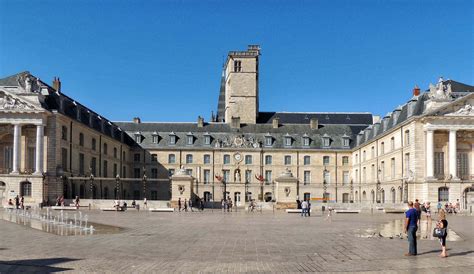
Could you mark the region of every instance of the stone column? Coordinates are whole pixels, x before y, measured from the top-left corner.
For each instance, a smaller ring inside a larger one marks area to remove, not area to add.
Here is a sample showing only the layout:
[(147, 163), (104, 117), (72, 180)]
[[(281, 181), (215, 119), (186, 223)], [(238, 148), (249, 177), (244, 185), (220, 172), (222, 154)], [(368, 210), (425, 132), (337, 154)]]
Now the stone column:
[(21, 132), (22, 126), (19, 124), (14, 124), (14, 128), (13, 147), (13, 163), (12, 174), (19, 174), (19, 170), (21, 157)]
[(43, 153), (44, 147), (43, 149), (44, 130), (44, 126), (42, 125), (37, 125), (36, 132), (36, 146), (35, 161), (36, 159), (35, 168), (35, 174), (42, 174), (43, 170)]
[(427, 179), (434, 179), (434, 131), (432, 130), (427, 130), (426, 133), (426, 175)]
[(456, 134), (456, 130), (449, 130), (449, 144), (448, 148), (449, 158), (449, 173), (451, 176), (452, 180), (460, 180), (457, 176), (457, 155)]

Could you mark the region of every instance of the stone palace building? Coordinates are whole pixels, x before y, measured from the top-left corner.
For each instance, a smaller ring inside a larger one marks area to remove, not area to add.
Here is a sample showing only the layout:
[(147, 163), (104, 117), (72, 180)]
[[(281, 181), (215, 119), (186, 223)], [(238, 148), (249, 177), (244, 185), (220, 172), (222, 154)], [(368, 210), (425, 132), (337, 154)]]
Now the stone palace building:
[(26, 71), (0, 80), (0, 200), (3, 205), (17, 195), (25, 196), (25, 204), (37, 204), (63, 196), (68, 200), (78, 196), (91, 203), (113, 199), (147, 199), (153, 201), (170, 201), (173, 206), (178, 199), (201, 197), (209, 204), (229, 196), (239, 207), (251, 200), (273, 203), (279, 208), (295, 207), (297, 197), (335, 203), (352, 203), (363, 206), (378, 204), (399, 205), (408, 200), (455, 202), (458, 198), (464, 207), (473, 202), (474, 184), (474, 87), (451, 80), (441, 79), (424, 92), (415, 86), (408, 101), (397, 107), (382, 118), (368, 113), (334, 112), (264, 112), (259, 110), (259, 69), (260, 47), (252, 44), (246, 51), (230, 51), (223, 67), (217, 111), (209, 122), (198, 116), (196, 123), (142, 122), (138, 117), (129, 122), (112, 122), (63, 93), (59, 78), (55, 78), (51, 86)]

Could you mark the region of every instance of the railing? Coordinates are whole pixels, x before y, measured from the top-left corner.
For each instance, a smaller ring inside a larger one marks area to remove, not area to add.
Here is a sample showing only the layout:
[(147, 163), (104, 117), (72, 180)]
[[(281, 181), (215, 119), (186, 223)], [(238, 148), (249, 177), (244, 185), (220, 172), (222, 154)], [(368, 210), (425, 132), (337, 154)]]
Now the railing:
[[(30, 169), (23, 169), (25, 170), (20, 170), (19, 173), (21, 175), (30, 175), (34, 173), (34, 170)], [(9, 174), (13, 171), (12, 170), (11, 168), (0, 168), (0, 174)]]

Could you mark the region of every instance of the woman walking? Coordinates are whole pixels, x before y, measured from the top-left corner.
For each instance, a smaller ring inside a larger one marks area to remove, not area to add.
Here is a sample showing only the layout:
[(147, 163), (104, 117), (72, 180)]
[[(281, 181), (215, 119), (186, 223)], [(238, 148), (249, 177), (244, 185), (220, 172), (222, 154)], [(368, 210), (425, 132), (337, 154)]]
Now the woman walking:
[(444, 258), (447, 257), (448, 257), (448, 255), (446, 251), (446, 245), (447, 231), (448, 223), (446, 219), (446, 214), (445, 210), (441, 209), (439, 212), (439, 216), (437, 224), (437, 228), (441, 229), (445, 229), (446, 233), (445, 231), (444, 236), (440, 237), (439, 238), (440, 243), (442, 248), (442, 251), (440, 255), (439, 256)]

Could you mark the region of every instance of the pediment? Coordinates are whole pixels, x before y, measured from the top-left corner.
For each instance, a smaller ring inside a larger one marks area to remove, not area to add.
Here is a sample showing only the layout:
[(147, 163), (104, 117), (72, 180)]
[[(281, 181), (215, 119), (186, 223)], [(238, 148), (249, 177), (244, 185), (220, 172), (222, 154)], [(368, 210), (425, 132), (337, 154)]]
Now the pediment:
[(450, 108), (450, 110), (445, 112), (444, 116), (469, 116), (474, 117), (474, 99), (469, 99), (471, 100), (465, 100), (464, 102), (454, 105)]
[(33, 103), (29, 101), (24, 99), (20, 96), (16, 95), (4, 90), (0, 90), (0, 111), (3, 112), (32, 112), (45, 111), (41, 107), (37, 106)]

